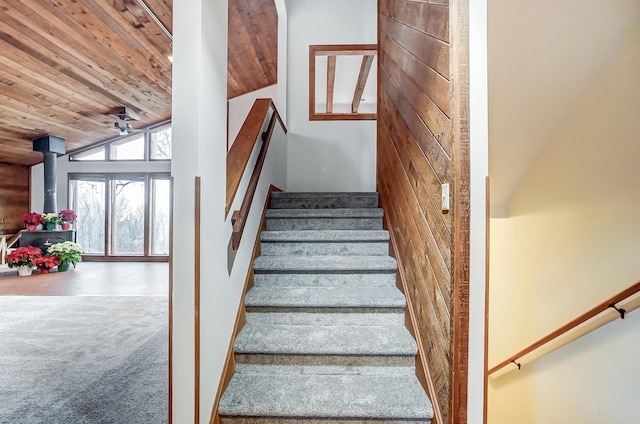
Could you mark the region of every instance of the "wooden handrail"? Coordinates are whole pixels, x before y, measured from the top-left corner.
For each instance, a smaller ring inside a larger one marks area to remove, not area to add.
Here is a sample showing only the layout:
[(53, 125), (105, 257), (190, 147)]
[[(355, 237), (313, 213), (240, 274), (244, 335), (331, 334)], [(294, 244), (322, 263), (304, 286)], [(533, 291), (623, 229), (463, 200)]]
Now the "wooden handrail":
[(229, 213), (250, 157), (257, 141), (266, 116), (271, 108), (272, 108), (286, 134), (286, 128), (271, 99), (266, 98), (262, 98), (255, 101), (229, 151), (227, 155), (227, 172), (226, 193), (225, 216)]
[[(239, 210), (234, 211), (231, 220), (233, 226), (232, 239), (232, 249), (237, 250), (239, 246), (249, 212), (255, 193), (259, 179), (266, 157), (276, 122), (278, 121), (286, 133), (286, 129), (273, 103), (268, 98), (270, 107), (274, 110), (270, 119), (267, 130), (262, 135), (263, 142), (250, 180), (246, 192)], [(260, 100), (265, 99), (258, 99), (256, 103)]]
[(514, 364), (518, 365), (518, 359), (519, 359), (574, 329), (597, 316), (603, 312), (609, 309), (613, 310), (616, 305), (621, 302), (640, 292), (640, 280), (628, 288), (609, 298), (552, 332), (491, 368), (488, 372), (489, 376), (510, 364)]

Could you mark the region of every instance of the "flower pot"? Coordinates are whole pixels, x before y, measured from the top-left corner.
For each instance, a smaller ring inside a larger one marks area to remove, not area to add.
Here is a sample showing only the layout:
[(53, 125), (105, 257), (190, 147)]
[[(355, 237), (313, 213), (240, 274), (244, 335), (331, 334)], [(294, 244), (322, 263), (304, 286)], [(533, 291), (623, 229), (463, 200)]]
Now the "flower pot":
[(22, 265), (17, 267), (17, 271), (19, 276), (27, 276), (31, 275), (32, 271), (32, 267), (27, 265)]
[(26, 227), (27, 231), (36, 231), (37, 227), (37, 225), (31, 224), (27, 224)]
[(43, 226), (45, 230), (54, 230), (56, 225), (55, 223), (44, 223)]
[(61, 225), (62, 230), (69, 230), (71, 226), (71, 224), (67, 222), (63, 222)]
[(65, 272), (69, 270), (70, 263), (60, 263), (58, 266), (58, 271), (61, 272)]
[(39, 269), (40, 273), (41, 274), (48, 274), (50, 270), (46, 268), (41, 268)]

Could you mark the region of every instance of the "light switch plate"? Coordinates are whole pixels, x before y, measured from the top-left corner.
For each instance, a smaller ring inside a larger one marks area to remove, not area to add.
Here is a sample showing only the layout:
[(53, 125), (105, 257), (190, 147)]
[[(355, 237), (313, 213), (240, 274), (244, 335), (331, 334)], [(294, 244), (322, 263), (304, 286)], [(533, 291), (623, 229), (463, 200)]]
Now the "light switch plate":
[(442, 200), (441, 202), (441, 206), (443, 213), (448, 213), (448, 212), (450, 208), (450, 187), (449, 183), (445, 183), (441, 185), (441, 196)]

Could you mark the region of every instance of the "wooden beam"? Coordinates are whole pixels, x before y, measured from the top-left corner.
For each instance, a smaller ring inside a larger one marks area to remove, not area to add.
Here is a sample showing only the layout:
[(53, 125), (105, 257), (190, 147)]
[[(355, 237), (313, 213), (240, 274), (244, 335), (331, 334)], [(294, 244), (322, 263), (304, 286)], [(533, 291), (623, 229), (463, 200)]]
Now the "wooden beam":
[(336, 55), (328, 55), (327, 74), (327, 88), (326, 113), (332, 113), (333, 99), (335, 79), (336, 59)]
[(355, 90), (351, 109), (352, 113), (358, 113), (359, 105), (361, 101), (361, 97), (363, 92), (369, 75), (373, 60), (374, 55), (363, 55), (362, 61), (358, 78)]

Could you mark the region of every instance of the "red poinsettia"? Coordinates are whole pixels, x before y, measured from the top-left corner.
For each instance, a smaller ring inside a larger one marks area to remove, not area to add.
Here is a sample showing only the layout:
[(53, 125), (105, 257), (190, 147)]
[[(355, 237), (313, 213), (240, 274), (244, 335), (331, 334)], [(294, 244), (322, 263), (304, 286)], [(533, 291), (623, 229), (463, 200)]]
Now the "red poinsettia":
[(59, 265), (58, 256), (41, 256), (33, 259), (32, 261), (33, 265), (42, 270), (49, 270)]
[(36, 225), (36, 226), (42, 223), (43, 219), (41, 214), (34, 212), (30, 212), (32, 213), (27, 213), (23, 214), (22, 218), (23, 222), (27, 225)]
[(42, 257), (42, 252), (40, 248), (33, 246), (23, 246), (25, 247), (20, 247), (5, 256), (5, 261), (9, 267), (17, 267), (25, 265), (28, 266), (34, 266), (33, 261), (34, 259)]
[(62, 217), (62, 221), (72, 223), (78, 218), (73, 210), (61, 210), (58, 214)]

